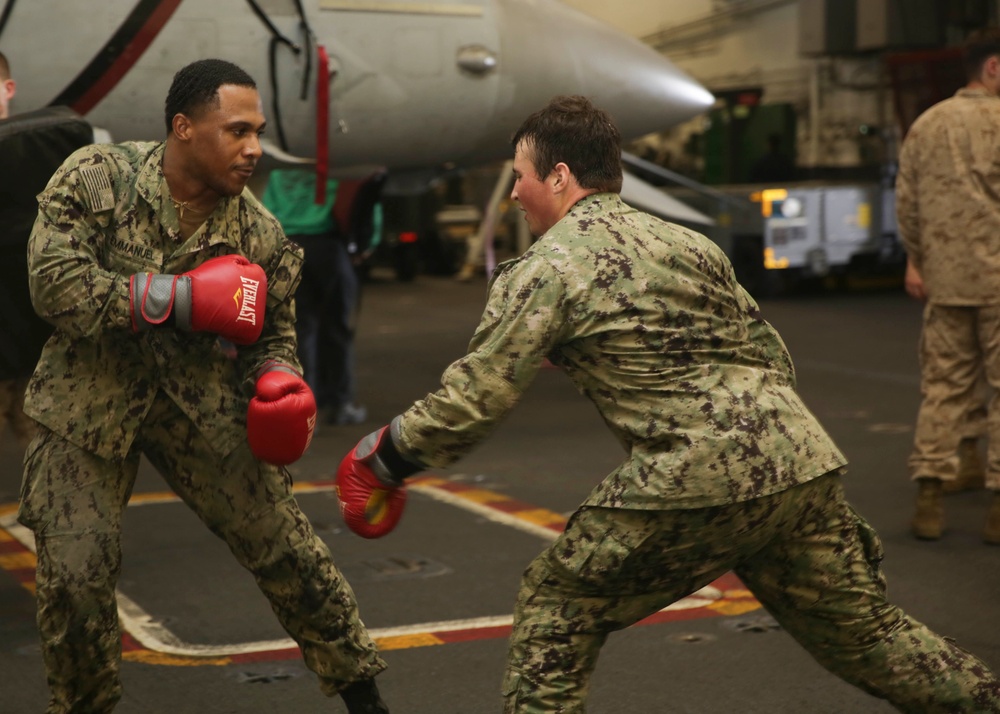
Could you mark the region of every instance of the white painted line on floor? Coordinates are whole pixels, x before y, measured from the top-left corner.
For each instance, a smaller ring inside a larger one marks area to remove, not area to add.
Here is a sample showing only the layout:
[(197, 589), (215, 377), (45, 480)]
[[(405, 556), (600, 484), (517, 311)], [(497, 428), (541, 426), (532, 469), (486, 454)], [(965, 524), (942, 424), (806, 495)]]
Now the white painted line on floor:
[[(182, 640), (131, 598), (117, 589), (116, 593), (121, 627), (145, 648), (159, 653), (191, 657), (218, 657), (290, 649), (297, 646), (292, 638), (232, 644), (211, 645), (190, 643)], [(512, 615), (498, 616), (423, 623), (396, 627), (369, 629), (369, 635), (374, 639), (429, 633), (508, 626), (512, 624)], [(430, 495), (441, 501), (460, 506), (503, 524), (518, 527), (514, 517), (495, 518), (486, 509), (448, 494), (442, 499), (431, 487), (412, 486), (413, 490)], [(36, 553), (33, 532), (16, 522), (16, 512), (0, 517), (0, 525), (32, 553)], [(156, 493), (147, 495), (137, 494), (136, 500), (129, 507), (177, 503), (181, 500), (173, 493)], [(295, 488), (296, 494), (321, 492), (334, 490), (332, 485), (304, 484)], [(533, 524), (521, 523), (522, 529), (550, 539), (556, 534), (541, 527), (525, 527)]]
[[(298, 645), (290, 638), (234, 644), (209, 645), (188, 643), (180, 639), (133, 600), (119, 590), (116, 594), (121, 626), (145, 648), (159, 653), (190, 657), (221, 657), (290, 649)], [(414, 485), (408, 487), (437, 500), (469, 511), (502, 525), (515, 528), (550, 541), (558, 535), (555, 531), (432, 486)], [(369, 634), (373, 639), (508, 626), (512, 625), (512, 615), (497, 616), (424, 623), (387, 628), (369, 629)], [(664, 610), (684, 610), (704, 607), (722, 597), (722, 593), (716, 588), (709, 586), (673, 604)], [(32, 553), (36, 553), (33, 533), (16, 522), (16, 512), (0, 516), (0, 526)], [(179, 497), (169, 493), (138, 494), (130, 507), (180, 502)], [(295, 487), (296, 494), (332, 491), (333, 485), (302, 484)]]

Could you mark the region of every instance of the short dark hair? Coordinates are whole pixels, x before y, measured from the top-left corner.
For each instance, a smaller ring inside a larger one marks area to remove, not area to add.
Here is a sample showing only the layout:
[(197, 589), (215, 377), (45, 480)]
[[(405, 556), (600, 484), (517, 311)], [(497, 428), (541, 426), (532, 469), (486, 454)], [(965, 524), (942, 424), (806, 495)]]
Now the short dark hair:
[(533, 166), (540, 177), (546, 178), (558, 163), (565, 162), (581, 187), (610, 192), (620, 192), (622, 183), (621, 138), (619, 131), (610, 115), (592, 104), (585, 96), (555, 96), (547, 106), (528, 117), (510, 140), (515, 149), (522, 141), (533, 148)]
[(986, 60), (992, 56), (1000, 54), (1000, 28), (994, 27), (990, 27), (976, 30), (969, 34), (964, 43), (962, 49), (964, 66), (967, 74), (967, 79), (971, 81), (979, 78)]
[(215, 108), (219, 107), (218, 88), (223, 85), (236, 85), (256, 89), (256, 83), (243, 69), (227, 61), (218, 59), (204, 59), (189, 64), (175, 74), (165, 102), (165, 119), (168, 136), (172, 129), (173, 117), (180, 113), (189, 116), (195, 116), (200, 110), (209, 105)]
[(9, 62), (6, 56), (0, 51), (0, 80), (7, 80), (11, 78)]

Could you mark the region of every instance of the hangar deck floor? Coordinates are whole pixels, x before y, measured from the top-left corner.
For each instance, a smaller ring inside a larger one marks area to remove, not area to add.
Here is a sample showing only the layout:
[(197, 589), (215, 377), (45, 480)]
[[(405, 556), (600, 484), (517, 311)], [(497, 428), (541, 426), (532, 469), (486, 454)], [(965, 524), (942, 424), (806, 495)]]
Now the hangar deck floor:
[[(407, 513), (397, 532), (380, 541), (366, 541), (344, 531), (328, 481), (341, 457), (362, 436), (435, 387), (442, 368), (463, 353), (484, 302), (484, 284), (422, 277), (410, 285), (378, 280), (366, 284), (357, 342), (361, 399), (369, 408), (369, 422), (354, 426), (321, 426), (306, 457), (293, 467), (302, 505), (356, 589), (365, 621), (379, 639), (390, 667), (379, 682), (392, 711), (404, 714), (476, 714), (499, 711), (499, 690), (509, 618), (520, 572), (592, 487), (620, 458), (619, 448), (598, 417), (557, 370), (544, 370), (522, 403), (491, 439), (452, 469), (435, 473), (414, 487)], [(940, 542), (918, 543), (907, 531), (914, 491), (905, 469), (919, 397), (916, 352), (921, 310), (900, 292), (883, 292), (801, 296), (763, 302), (764, 315), (781, 331), (796, 362), (801, 394), (852, 461), (847, 495), (884, 538), (890, 596), (914, 615), (1000, 669), (1000, 549), (979, 542), (988, 502), (985, 491), (948, 497), (948, 532)], [(171, 498), (160, 478), (144, 465), (125, 525), (125, 564), (120, 585), (127, 631), (122, 714), (341, 712), (339, 701), (326, 701), (250, 579), (186, 508)], [(729, 577), (650, 623), (612, 636), (601, 657), (589, 708), (594, 714), (731, 711), (800, 714), (874, 714), (892, 709), (825, 672)], [(0, 711), (27, 714), (43, 711), (46, 699), (30, 586), (33, 560), (10, 516), (20, 481), (20, 458), (8, 434), (0, 437)]]

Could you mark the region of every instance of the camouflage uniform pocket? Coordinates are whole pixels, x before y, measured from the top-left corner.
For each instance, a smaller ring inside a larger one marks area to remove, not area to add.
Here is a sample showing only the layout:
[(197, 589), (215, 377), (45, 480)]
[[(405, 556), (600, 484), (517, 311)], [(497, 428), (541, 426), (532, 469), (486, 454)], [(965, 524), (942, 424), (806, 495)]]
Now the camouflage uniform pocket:
[(282, 252), (277, 266), (268, 277), (268, 293), (280, 302), (285, 302), (294, 294), (301, 280), (304, 260), (301, 249), (296, 246), (287, 248)]
[(564, 558), (564, 565), (584, 584), (597, 587), (630, 579), (636, 569), (643, 569), (642, 563), (636, 563), (635, 553), (654, 532), (651, 513), (616, 509), (589, 508), (576, 514), (564, 540), (568, 546), (564, 551), (570, 554)]
[(37, 433), (30, 443), (25, 453), (23, 475), (19, 498), (18, 521), (27, 528), (34, 530), (40, 525), (45, 508), (45, 500), (44, 493), (38, 493), (38, 481), (37, 476), (39, 456), (44, 450), (44, 446), (51, 440), (52, 434), (51, 430), (39, 425)]
[[(505, 672), (501, 690), (503, 698), (503, 714), (544, 714), (555, 710), (550, 699), (552, 692), (548, 691), (545, 687), (529, 677), (519, 670), (508, 668)], [(566, 703), (557, 711), (576, 712), (583, 711)]]
[(508, 668), (505, 672), (502, 684), (501, 691), (504, 701), (503, 710), (504, 714), (512, 714), (517, 711), (517, 706), (522, 679), (522, 675), (519, 671)]
[(880, 538), (876, 532), (852, 507), (848, 505), (856, 520), (859, 539), (864, 553), (865, 560), (869, 567), (873, 580), (877, 585), (881, 594), (885, 595), (887, 588), (886, 579), (881, 567), (884, 556), (884, 548)]
[(626, 561), (631, 554), (631, 549), (609, 533), (595, 544), (576, 572), (582, 582), (592, 585), (598, 585), (616, 581), (620, 578), (621, 572)]

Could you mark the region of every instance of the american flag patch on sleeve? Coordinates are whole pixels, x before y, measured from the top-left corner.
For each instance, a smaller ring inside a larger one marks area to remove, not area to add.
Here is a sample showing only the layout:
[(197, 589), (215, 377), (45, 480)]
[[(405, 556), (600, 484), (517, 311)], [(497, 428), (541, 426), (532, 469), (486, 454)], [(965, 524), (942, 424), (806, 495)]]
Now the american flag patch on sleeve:
[(100, 166), (90, 166), (80, 169), (81, 176), (86, 189), (89, 206), (94, 213), (114, 209), (115, 201), (109, 174), (106, 167)]

